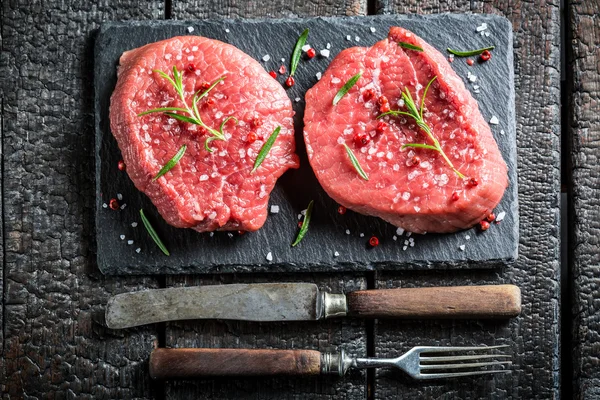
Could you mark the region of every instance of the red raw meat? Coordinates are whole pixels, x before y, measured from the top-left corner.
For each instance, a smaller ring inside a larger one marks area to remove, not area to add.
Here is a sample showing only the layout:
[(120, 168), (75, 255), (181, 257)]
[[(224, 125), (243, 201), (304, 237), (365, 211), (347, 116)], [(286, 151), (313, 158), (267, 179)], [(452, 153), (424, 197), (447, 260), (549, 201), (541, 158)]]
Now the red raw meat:
[[(269, 196), (278, 178), (289, 168), (296, 168), (300, 165), (295, 150), (292, 105), (283, 88), (252, 58), (233, 46), (219, 41), (196, 36), (184, 36), (153, 43), (125, 53), (121, 56), (117, 85), (111, 98), (110, 113), (111, 130), (119, 145), (130, 176), (136, 187), (150, 198), (164, 219), (173, 226), (194, 229), (198, 231), (231, 230), (255, 231), (263, 225), (266, 219)], [(171, 84), (152, 70), (162, 70), (172, 77), (173, 65), (180, 71), (184, 71), (183, 83), (189, 105), (195, 92), (206, 83), (212, 83), (225, 75), (224, 81), (216, 86), (199, 104), (199, 111), (204, 123), (216, 130), (227, 116), (234, 116), (240, 121), (237, 125), (231, 120), (225, 127), (226, 141), (215, 140), (210, 143), (214, 153), (209, 152), (203, 147), (208, 134), (200, 126), (175, 120), (161, 113), (155, 113), (140, 117), (139, 113), (158, 107), (184, 107)], [(250, 174), (259, 150), (277, 126), (281, 126), (280, 134), (265, 160), (254, 174)], [(187, 151), (175, 167), (155, 182), (151, 180), (185, 143)], [(254, 133), (258, 139), (251, 143), (247, 139), (248, 133)]]
[[(470, 227), (482, 220), (496, 207), (508, 185), (507, 167), (489, 128), (475, 101), (443, 55), (420, 38), (403, 28), (392, 27), (387, 38), (369, 48), (357, 47), (344, 50), (334, 59), (320, 81), (307, 92), (304, 136), (311, 165), (319, 181), (328, 194), (341, 205), (363, 214), (377, 216), (397, 226), (413, 232), (451, 232)], [(380, 96), (388, 97), (390, 109), (407, 111), (401, 100), (401, 91), (408, 87), (418, 108), (425, 86), (434, 76), (438, 76), (426, 94), (424, 119), (456, 168), (468, 178), (462, 179), (454, 173), (438, 151), (412, 148), (400, 149), (406, 143), (433, 143), (408, 116), (376, 118), (381, 112), (378, 103)], [(363, 75), (335, 107), (331, 102), (338, 91), (349, 79), (362, 70)], [(357, 173), (343, 147), (345, 142), (352, 150), (370, 179), (365, 182)], [(398, 42), (405, 42), (421, 47), (423, 52), (402, 48)], [(366, 145), (357, 144), (356, 135), (366, 135), (371, 138)], [(377, 126), (382, 120), (387, 124), (386, 128), (377, 130)], [(421, 161), (415, 166), (415, 156)]]

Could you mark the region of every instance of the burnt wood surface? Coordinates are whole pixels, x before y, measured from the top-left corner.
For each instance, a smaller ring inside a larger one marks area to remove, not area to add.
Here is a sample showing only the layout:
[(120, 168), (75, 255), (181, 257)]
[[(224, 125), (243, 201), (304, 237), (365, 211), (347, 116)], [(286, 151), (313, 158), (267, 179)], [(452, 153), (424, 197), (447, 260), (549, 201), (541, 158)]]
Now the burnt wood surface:
[[(452, 284), (502, 282), (515, 284), (521, 288), (523, 309), (520, 316), (505, 322), (465, 321), (434, 321), (409, 323), (389, 320), (379, 320), (375, 327), (375, 353), (379, 356), (390, 356), (401, 353), (416, 344), (427, 345), (434, 343), (453, 345), (484, 343), (489, 344), (510, 344), (513, 357), (512, 373), (488, 379), (458, 380), (427, 386), (416, 384), (397, 374), (382, 370), (376, 372), (375, 399), (403, 398), (442, 398), (547, 399), (559, 396), (559, 331), (558, 321), (560, 294), (559, 233), (560, 159), (560, 28), (558, 2), (464, 1), (382, 1), (377, 8), (378, 12), (425, 13), (445, 11), (503, 14), (513, 22), (514, 42), (518, 156), (520, 231), (519, 257), (514, 265), (509, 265), (499, 271), (445, 274), (433, 273), (383, 273), (378, 275), (377, 284), (379, 288)], [(475, 26), (465, 29), (475, 30)]]
[[(600, 397), (600, 213), (600, 27), (599, 22), (600, 0), (586, 1), (572, 1), (568, 17), (570, 30), (567, 34), (568, 43), (572, 43), (567, 63), (570, 74), (567, 78), (569, 95), (568, 100), (568, 129), (570, 141), (570, 168), (568, 175), (571, 179), (569, 204), (570, 228), (569, 253), (572, 284), (573, 302), (572, 312), (573, 318), (572, 334), (573, 342), (572, 362), (574, 397), (578, 399), (595, 399)], [(569, 380), (571, 376), (565, 376), (563, 380)]]
[[(6, 398), (154, 398), (363, 399), (368, 395), (377, 398), (550, 398), (558, 395), (558, 278), (559, 102), (558, 3), (493, 1), (386, 1), (368, 6), (364, 1), (313, 0), (308, 2), (170, 1), (168, 11), (162, 1), (136, 2), (131, 0), (80, 2), (7, 0), (2, 2), (2, 53), (0, 78), (2, 101), (2, 212), (3, 310), (1, 388)], [(117, 331), (104, 329), (98, 319), (110, 294), (163, 286), (268, 281), (308, 281), (335, 292), (365, 289), (372, 276), (363, 274), (262, 274), (149, 277), (103, 277), (95, 264), (93, 208), (94, 194), (92, 50), (94, 31), (101, 22), (110, 20), (175, 18), (180, 19), (227, 17), (296, 17), (322, 15), (356, 15), (370, 12), (487, 12), (508, 16), (514, 30), (520, 213), (520, 254), (517, 263), (498, 270), (445, 272), (415, 271), (379, 274), (374, 282), (380, 288), (466, 284), (515, 283), (523, 292), (522, 316), (509, 321), (376, 321), (374, 329), (370, 323), (354, 319), (268, 324), (216, 321), (188, 321)], [(509, 344), (515, 360), (514, 372), (499, 377), (426, 383), (411, 381), (396, 371), (378, 371), (374, 376), (360, 370), (345, 377), (230, 379), (152, 383), (148, 371), (148, 358), (154, 347), (209, 347), (335, 350), (342, 346), (352, 355), (397, 355), (414, 345)], [(589, 382), (594, 382), (594, 333), (578, 346)], [(586, 177), (578, 198), (583, 207), (591, 207), (593, 199), (585, 187), (598, 182)], [(581, 286), (587, 302), (593, 301), (595, 282)], [(595, 263), (592, 240), (580, 254)], [(594, 151), (588, 142), (581, 152), (590, 160)], [(583, 101), (596, 89), (579, 92)], [(584, 326), (592, 326), (597, 317), (589, 316)], [(582, 102), (578, 112), (590, 112)], [(582, 44), (582, 54), (593, 50)], [(578, 131), (586, 139), (587, 128)], [(591, 124), (597, 116), (587, 115)]]

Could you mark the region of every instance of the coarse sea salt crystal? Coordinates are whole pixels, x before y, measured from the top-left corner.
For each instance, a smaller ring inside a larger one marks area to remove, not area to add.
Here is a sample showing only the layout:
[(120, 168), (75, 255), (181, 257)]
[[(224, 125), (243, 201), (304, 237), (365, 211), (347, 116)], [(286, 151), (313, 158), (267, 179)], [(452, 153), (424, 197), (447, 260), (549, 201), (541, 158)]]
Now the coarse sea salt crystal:
[(355, 36), (355, 41), (358, 42), (360, 41), (360, 37), (359, 36)]
[(346, 38), (346, 40), (350, 41), (351, 39), (351, 35), (347, 35)]
[(338, 257), (340, 255), (338, 251), (334, 251), (333, 255), (335, 256), (333, 257)]
[(123, 199), (123, 195), (121, 193), (117, 193), (117, 198), (118, 200), (122, 200)]
[(132, 221), (131, 226), (135, 228), (136, 226), (137, 228), (138, 224), (137, 222), (133, 222)]
[(128, 240), (127, 243), (129, 245), (131, 245), (135, 242), (132, 240)]
[(416, 211), (417, 213), (420, 212), (420, 207), (416, 206), (414, 206), (415, 213)]
[(396, 235), (392, 235), (394, 236), (392, 237), (394, 241), (397, 241), (398, 237)]
[(371, 32), (374, 33), (376, 32), (376, 28), (371, 26), (370, 29)]
[(209, 178), (209, 176), (205, 174), (204, 174), (200, 176), (199, 180), (202, 181), (207, 181)]
[(382, 158), (385, 154), (385, 152), (379, 152), (375, 155), (379, 158)]
[(343, 145), (345, 142), (346, 141), (342, 138), (344, 137), (340, 137), (337, 139), (337, 143)]
[(359, 235), (361, 238), (365, 236), (364, 233), (360, 233)]
[(396, 233), (399, 237), (400, 236), (403, 234), (404, 234), (405, 230), (403, 228), (399, 227), (398, 227), (396, 231)]
[(404, 245), (406, 246), (403, 246), (403, 251), (406, 251), (408, 247), (409, 246)]
[(411, 195), (410, 192), (404, 192), (401, 197), (402, 197), (403, 200), (407, 201), (409, 200)]
[(270, 210), (271, 213), (275, 214), (279, 213), (280, 209), (281, 208), (277, 205), (271, 205)]
[(500, 222), (501, 221), (505, 218), (506, 214), (503, 210), (502, 212), (499, 213), (496, 218), (496, 222)]
[(341, 82), (341, 80), (339, 78), (335, 77), (331, 79), (331, 83), (336, 84)]
[(477, 76), (475, 75), (471, 75), (470, 74), (469, 79), (472, 82), (476, 82), (477, 80)]
[(225, 31), (226, 33), (230, 33), (230, 29), (228, 28), (226, 28)]
[(485, 30), (489, 27), (488, 26), (486, 23), (482, 23), (481, 25), (476, 28), (477, 32), (480, 32)]
[(297, 103), (301, 101), (301, 98), (300, 97), (296, 97), (295, 99), (295, 103), (296, 101)]
[(210, 232), (209, 235), (211, 237), (215, 236), (214, 235), (214, 232)]
[(320, 49), (320, 55), (323, 57), (328, 58), (330, 55), (330, 50), (326, 49), (322, 49), (321, 51)]
[(176, 60), (181, 60), (182, 59), (182, 55), (177, 55), (176, 58)]
[(399, 171), (399, 167), (400, 168), (399, 164), (394, 164), (393, 169), (395, 171)]
[(215, 219), (217, 216), (217, 212), (213, 210), (208, 216), (209, 219)]
[(349, 229), (346, 229), (345, 233), (348, 235), (350, 235), (350, 233), (351, 233)]
[(322, 73), (321, 72), (317, 72), (316, 75), (317, 80), (320, 80), (322, 76)]
[(192, 33), (194, 31), (194, 27), (190, 26), (188, 26), (187, 29), (188, 33)]
[(126, 208), (127, 206), (127, 204), (125, 203), (121, 205), (120, 209), (122, 210)]
[(233, 238), (234, 234), (233, 236), (233, 233), (229, 233), (227, 234), (229, 238)]
[(165, 54), (164, 58), (167, 60), (171, 59), (172, 55), (170, 54)]
[(493, 115), (489, 121), (489, 123), (495, 125), (499, 124), (499, 120), (494, 114), (494, 117)]
[(502, 129), (500, 132), (501, 135), (504, 135), (505, 133), (504, 129), (503, 131)]
[(326, 48), (329, 49), (331, 48), (331, 44), (329, 43), (327, 43)]
[(468, 235), (465, 235), (465, 239), (467, 240), (470, 240), (471, 236), (470, 238), (470, 235), (466, 234)]
[(266, 260), (268, 261), (272, 261), (273, 259), (273, 257), (272, 252), (268, 252), (266, 256)]
[(465, 251), (465, 245), (463, 244), (464, 245), (460, 245), (459, 248), (461, 251)]
[(302, 48), (302, 51), (305, 52), (306, 52), (311, 49), (311, 46), (309, 44), (305, 44)]
[(141, 248), (137, 248), (135, 251), (137, 251), (135, 252), (139, 254), (141, 252)]
[(268, 55), (264, 55), (262, 58), (262, 60), (266, 62), (270, 60), (271, 56), (270, 58), (270, 55), (266, 54)]
[(412, 232), (407, 232), (406, 235), (408, 237), (410, 237), (412, 234)]
[(103, 203), (102, 207), (104, 208), (108, 208), (108, 207), (107, 203)]
[(121, 234), (120, 237), (121, 240), (125, 240), (125, 235)]

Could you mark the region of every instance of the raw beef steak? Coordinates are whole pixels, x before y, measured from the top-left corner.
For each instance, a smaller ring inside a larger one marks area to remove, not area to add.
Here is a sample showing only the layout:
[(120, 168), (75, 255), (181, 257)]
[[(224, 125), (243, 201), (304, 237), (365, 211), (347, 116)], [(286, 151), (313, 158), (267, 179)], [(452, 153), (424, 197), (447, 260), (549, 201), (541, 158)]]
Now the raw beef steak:
[[(390, 30), (388, 37), (369, 48), (354, 47), (342, 51), (332, 62), (320, 81), (307, 92), (304, 135), (310, 162), (318, 179), (328, 194), (342, 205), (363, 214), (378, 216), (394, 225), (413, 232), (451, 232), (471, 227), (490, 213), (499, 202), (508, 184), (507, 168), (488, 125), (482, 117), (477, 104), (442, 54), (414, 34), (402, 28), (395, 27)], [(402, 148), (404, 144), (415, 143), (434, 145), (433, 141), (412, 117), (404, 115), (377, 117), (387, 109), (408, 112), (401, 93), (407, 87), (419, 109), (426, 84), (436, 77), (426, 95), (423, 119), (454, 166), (465, 178), (458, 176), (439, 151), (423, 148)], [(340, 88), (352, 77), (361, 71), (363, 75), (335, 107), (331, 102)], [(369, 179), (360, 178), (343, 145), (349, 145)], [(424, 51), (412, 50), (400, 46), (399, 41), (420, 47)]]
[[(289, 168), (297, 168), (299, 164), (295, 151), (292, 105), (283, 88), (252, 58), (233, 46), (219, 41), (195, 36), (184, 36), (153, 43), (125, 53), (121, 56), (117, 85), (111, 98), (110, 113), (111, 130), (119, 145), (130, 176), (135, 185), (151, 199), (164, 219), (173, 226), (191, 228), (198, 231), (231, 230), (255, 231), (263, 225), (266, 219), (269, 196), (278, 178)], [(185, 107), (171, 83), (152, 70), (161, 70), (173, 78), (173, 66), (183, 73), (182, 81), (187, 103), (191, 106), (194, 93), (225, 76), (223, 81), (215, 86), (198, 104), (200, 117), (206, 125), (217, 130), (227, 117), (234, 116), (240, 122), (228, 121), (223, 128), (226, 140), (213, 140), (209, 145), (213, 152), (205, 150), (205, 140), (212, 135), (198, 125), (174, 119), (162, 113), (154, 113), (143, 116), (137, 114), (159, 107)], [(258, 152), (277, 126), (281, 126), (280, 134), (261, 166), (251, 175)], [(153, 182), (153, 178), (185, 143), (187, 150), (179, 162), (167, 173)]]

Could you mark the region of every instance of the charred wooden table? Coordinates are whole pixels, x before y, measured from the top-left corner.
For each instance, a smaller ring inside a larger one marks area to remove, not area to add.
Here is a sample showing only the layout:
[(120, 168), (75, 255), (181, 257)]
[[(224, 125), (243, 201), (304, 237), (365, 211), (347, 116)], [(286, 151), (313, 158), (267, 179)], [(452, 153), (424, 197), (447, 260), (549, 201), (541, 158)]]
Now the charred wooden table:
[[(1, 29), (2, 163), (2, 292), (0, 381), (5, 398), (315, 398), (383, 399), (394, 398), (551, 398), (560, 396), (560, 307), (559, 222), (561, 131), (570, 139), (568, 186), (571, 202), (572, 271), (575, 320), (566, 359), (574, 348), (573, 370), (562, 371), (563, 387), (573, 380), (580, 398), (600, 397), (598, 346), (600, 295), (598, 291), (599, 178), (598, 147), (600, 143), (598, 56), (598, 2), (567, 2), (565, 27), (568, 49), (562, 100), (569, 101), (561, 114), (560, 11), (557, 2), (463, 1), (422, 1), (332, 0), (260, 2), (175, 0), (138, 2), (132, 0), (79, 2), (3, 0)], [(326, 16), (416, 12), (420, 13), (467, 12), (505, 15), (514, 26), (520, 217), (520, 254), (517, 263), (496, 269), (447, 272), (426, 272), (303, 274), (276, 276), (279, 281), (310, 281), (337, 292), (373, 288), (492, 283), (515, 283), (523, 291), (523, 313), (519, 318), (502, 322), (466, 321), (338, 321), (264, 324), (211, 321), (176, 323), (112, 332), (96, 322), (109, 295), (132, 290), (195, 284), (274, 281), (273, 275), (225, 275), (150, 277), (103, 277), (96, 268), (94, 242), (93, 34), (102, 21), (134, 19), (173, 19)], [(357, 355), (391, 356), (419, 344), (463, 345), (509, 343), (514, 356), (514, 372), (491, 378), (445, 381), (422, 384), (393, 371), (361, 372), (343, 378), (302, 379), (282, 378), (242, 380), (220, 379), (194, 382), (156, 383), (150, 380), (146, 365), (151, 349), (160, 346), (332, 349), (338, 345)]]

